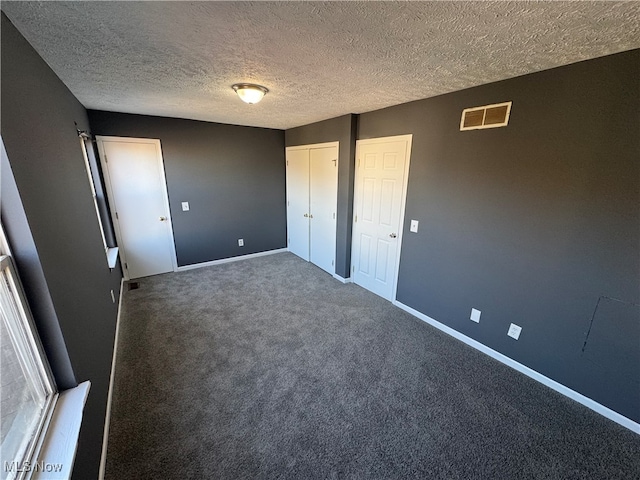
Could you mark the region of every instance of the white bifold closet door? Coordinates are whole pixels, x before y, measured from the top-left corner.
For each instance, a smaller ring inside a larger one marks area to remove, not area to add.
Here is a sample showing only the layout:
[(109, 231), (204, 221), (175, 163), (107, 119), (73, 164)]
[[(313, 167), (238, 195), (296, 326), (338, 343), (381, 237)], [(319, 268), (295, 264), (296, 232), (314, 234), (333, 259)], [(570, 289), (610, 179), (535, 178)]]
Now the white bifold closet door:
[(337, 195), (338, 142), (328, 144), (312, 145), (286, 148), (287, 172), (287, 211), (288, 245), (291, 252), (316, 265), (331, 274), (335, 273), (336, 223)]
[(288, 247), (291, 252), (309, 262), (310, 227), (309, 222), (309, 192), (310, 188), (309, 181), (309, 149), (291, 150), (287, 149), (286, 154), (287, 166), (286, 170), (287, 180), (287, 213)]

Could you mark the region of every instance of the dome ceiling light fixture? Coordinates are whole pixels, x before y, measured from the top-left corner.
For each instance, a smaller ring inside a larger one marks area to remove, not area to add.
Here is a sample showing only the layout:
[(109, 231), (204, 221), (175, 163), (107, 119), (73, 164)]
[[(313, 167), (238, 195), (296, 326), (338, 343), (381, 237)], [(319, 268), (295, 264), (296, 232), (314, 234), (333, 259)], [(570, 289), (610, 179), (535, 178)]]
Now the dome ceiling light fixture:
[(232, 85), (232, 89), (235, 91), (242, 101), (249, 104), (255, 104), (261, 101), (265, 94), (269, 91), (266, 87), (254, 84), (244, 83), (240, 83)]

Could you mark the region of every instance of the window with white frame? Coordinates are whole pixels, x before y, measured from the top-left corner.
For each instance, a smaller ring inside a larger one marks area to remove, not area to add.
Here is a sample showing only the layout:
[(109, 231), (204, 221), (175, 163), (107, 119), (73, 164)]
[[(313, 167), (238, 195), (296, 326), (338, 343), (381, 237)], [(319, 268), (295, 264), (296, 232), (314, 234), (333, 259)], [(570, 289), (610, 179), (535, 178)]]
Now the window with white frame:
[(0, 449), (1, 455), (0, 480), (20, 480), (28, 478), (33, 471), (29, 466), (33, 465), (43, 441), (47, 426), (51, 418), (57, 398), (57, 389), (37, 333), (17, 274), (0, 225), (0, 403)]
[(86, 143), (91, 141), (86, 137), (80, 134), (80, 142), (86, 169), (93, 199), (93, 201), (100, 229), (103, 245), (104, 245), (105, 253), (109, 247), (106, 240), (105, 231), (100, 213), (96, 190), (96, 181), (89, 162), (88, 155), (88, 149)]
[(118, 249), (114, 245), (112, 240), (113, 236), (109, 219), (108, 209), (101, 182), (99, 169), (95, 155), (91, 138), (84, 132), (79, 132), (81, 147), (90, 186), (103, 244), (109, 267), (114, 269), (116, 261)]

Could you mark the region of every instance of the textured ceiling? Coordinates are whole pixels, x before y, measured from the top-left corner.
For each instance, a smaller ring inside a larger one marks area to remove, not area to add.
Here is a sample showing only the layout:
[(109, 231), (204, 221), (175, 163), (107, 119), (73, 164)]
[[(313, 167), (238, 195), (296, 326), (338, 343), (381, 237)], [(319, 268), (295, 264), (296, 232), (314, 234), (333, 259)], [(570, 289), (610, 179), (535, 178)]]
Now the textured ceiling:
[[(86, 108), (186, 118), (234, 124), (285, 129), (349, 113), (360, 113), (600, 56), (640, 47), (640, 2), (164, 2), (14, 2), (2, 0), (1, 8)], [(237, 82), (256, 82), (271, 89), (260, 105), (243, 105), (229, 86)]]

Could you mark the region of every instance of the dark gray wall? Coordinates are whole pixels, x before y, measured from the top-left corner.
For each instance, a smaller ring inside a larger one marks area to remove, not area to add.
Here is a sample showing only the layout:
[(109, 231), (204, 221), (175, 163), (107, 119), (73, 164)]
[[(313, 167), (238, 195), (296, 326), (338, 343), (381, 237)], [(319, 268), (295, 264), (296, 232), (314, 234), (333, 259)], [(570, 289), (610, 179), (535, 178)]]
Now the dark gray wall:
[(2, 224), (9, 243), (16, 269), (19, 273), (25, 295), (29, 300), (31, 312), (44, 350), (49, 360), (52, 373), (59, 389), (74, 388), (77, 384), (64, 339), (35, 244), (6, 152), (2, 145), (2, 158), (0, 166), (0, 212)]
[(350, 278), (351, 236), (353, 208), (353, 190), (355, 162), (355, 136), (357, 125), (357, 116), (352, 114), (312, 124), (291, 129), (285, 131), (285, 143), (287, 147), (294, 146), (339, 141), (338, 192), (336, 254), (336, 266), (335, 273), (344, 278)]
[[(360, 115), (359, 139), (413, 133), (413, 140), (397, 300), (638, 422), (640, 417), (640, 142), (639, 100), (640, 50), (636, 50)], [(463, 108), (513, 100), (511, 118), (507, 128), (459, 132), (460, 116)], [(524, 328), (517, 342), (505, 335), (511, 321)], [(468, 319), (472, 306), (483, 311), (479, 325)], [(410, 219), (420, 220), (419, 234), (409, 233)]]
[[(183, 266), (286, 247), (286, 228), (284, 131), (212, 123), (188, 120), (98, 111), (89, 110), (89, 117), (93, 133), (99, 135), (160, 139), (164, 162), (177, 256), (179, 266)], [(180, 205), (184, 200), (189, 202), (191, 211), (183, 212)], [(245, 247), (238, 247), (238, 238), (244, 239)]]
[[(2, 13), (1, 133), (21, 203), (33, 242), (32, 246), (22, 244), (16, 247), (17, 263), (28, 267), (25, 278), (41, 278), (37, 286), (26, 286), (33, 312), (49, 312), (52, 303), (77, 382), (91, 380), (91, 388), (85, 409), (73, 477), (80, 479), (96, 478), (98, 474), (118, 304), (112, 303), (110, 289), (118, 299), (121, 277), (120, 267), (111, 272), (107, 264), (75, 123), (82, 129), (89, 129), (87, 112)], [(22, 227), (10, 216), (2, 216), (12, 234)], [(45, 342), (54, 341), (47, 337), (55, 327), (42, 331)], [(68, 365), (53, 368), (69, 376)], [(48, 286), (49, 305), (41, 289)], [(58, 378), (63, 387), (70, 380)]]

